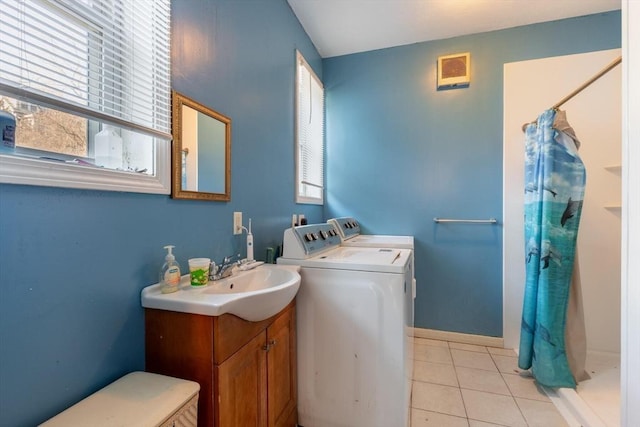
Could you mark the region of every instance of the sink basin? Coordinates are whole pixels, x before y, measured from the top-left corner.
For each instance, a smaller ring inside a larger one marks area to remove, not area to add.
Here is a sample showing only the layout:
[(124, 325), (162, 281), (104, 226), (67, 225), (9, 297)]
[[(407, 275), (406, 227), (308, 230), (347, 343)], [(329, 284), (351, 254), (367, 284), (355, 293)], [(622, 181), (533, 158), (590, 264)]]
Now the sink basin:
[(232, 276), (216, 281), (210, 281), (207, 286), (197, 287), (191, 287), (188, 275), (182, 276), (179, 291), (168, 294), (162, 294), (160, 284), (151, 285), (142, 290), (141, 299), (143, 307), (211, 316), (219, 316), (226, 313), (232, 314), (249, 321), (260, 321), (268, 318), (278, 313), (292, 301), (298, 291), (301, 279), (298, 266), (285, 266), (269, 264), (264, 264), (251, 270), (235, 272)]

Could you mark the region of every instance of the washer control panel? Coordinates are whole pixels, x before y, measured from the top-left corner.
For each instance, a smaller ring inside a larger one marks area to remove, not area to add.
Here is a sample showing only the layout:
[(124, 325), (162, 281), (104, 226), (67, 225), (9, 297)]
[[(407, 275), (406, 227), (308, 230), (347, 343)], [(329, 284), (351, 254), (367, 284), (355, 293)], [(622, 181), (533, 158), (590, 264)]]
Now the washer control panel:
[(322, 224), (314, 224), (295, 227), (285, 230), (284, 241), (283, 256), (287, 258), (295, 258), (299, 259), (314, 255), (331, 248), (340, 246), (341, 242), (341, 238), (335, 227), (327, 222)]
[(356, 236), (360, 234), (360, 227), (358, 222), (354, 218), (350, 217), (331, 218), (328, 222), (334, 225), (334, 226), (338, 231), (341, 235), (342, 239), (345, 240)]

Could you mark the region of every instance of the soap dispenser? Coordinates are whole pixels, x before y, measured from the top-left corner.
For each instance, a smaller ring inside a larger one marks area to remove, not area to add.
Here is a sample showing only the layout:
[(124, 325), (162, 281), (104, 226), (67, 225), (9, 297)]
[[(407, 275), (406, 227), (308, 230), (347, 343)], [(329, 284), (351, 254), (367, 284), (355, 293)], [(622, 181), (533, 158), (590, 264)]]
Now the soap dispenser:
[(165, 262), (162, 267), (160, 274), (161, 293), (171, 293), (177, 291), (180, 283), (181, 275), (179, 264), (175, 261), (175, 257), (172, 252), (174, 245), (168, 245), (163, 248), (167, 250), (167, 254), (165, 257)]

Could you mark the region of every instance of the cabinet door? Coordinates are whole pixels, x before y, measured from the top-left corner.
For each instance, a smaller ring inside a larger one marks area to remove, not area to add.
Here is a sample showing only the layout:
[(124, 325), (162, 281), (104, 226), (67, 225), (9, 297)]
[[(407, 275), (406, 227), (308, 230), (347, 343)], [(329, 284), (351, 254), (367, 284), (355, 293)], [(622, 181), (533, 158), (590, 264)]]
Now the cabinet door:
[(268, 413), (269, 427), (295, 427), (297, 423), (297, 414), (292, 413), (296, 411), (297, 393), (296, 362), (296, 342), (295, 307), (292, 307), (277, 318), (273, 324), (267, 328), (267, 343), (269, 350), (267, 354), (268, 386)]
[(263, 332), (259, 334), (227, 360), (215, 368), (218, 381), (216, 393), (218, 410), (217, 411), (217, 427), (267, 427), (266, 393), (267, 385), (267, 377), (265, 351), (266, 334)]

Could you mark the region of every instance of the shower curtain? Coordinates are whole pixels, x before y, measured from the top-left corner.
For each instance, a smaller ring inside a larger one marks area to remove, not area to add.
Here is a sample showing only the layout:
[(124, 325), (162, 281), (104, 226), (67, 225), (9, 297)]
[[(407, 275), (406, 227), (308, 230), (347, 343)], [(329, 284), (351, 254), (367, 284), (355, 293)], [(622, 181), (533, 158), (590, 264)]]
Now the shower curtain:
[(581, 213), (586, 178), (584, 165), (578, 155), (579, 143), (572, 128), (568, 125), (564, 111), (550, 109), (543, 112), (535, 123), (529, 124), (525, 131), (525, 250), (526, 278), (518, 364), (521, 369), (530, 369), (539, 384), (550, 387), (576, 387), (576, 380), (569, 365), (565, 335), (569, 298), (575, 254), (578, 227)]

